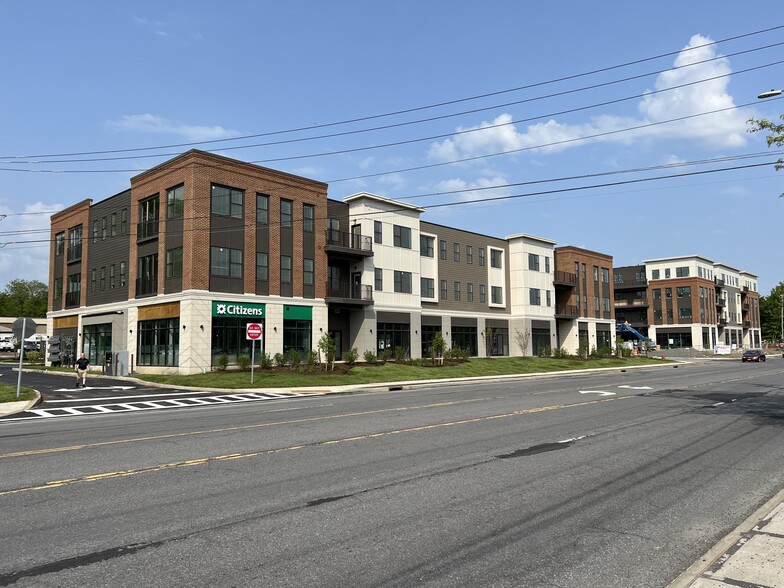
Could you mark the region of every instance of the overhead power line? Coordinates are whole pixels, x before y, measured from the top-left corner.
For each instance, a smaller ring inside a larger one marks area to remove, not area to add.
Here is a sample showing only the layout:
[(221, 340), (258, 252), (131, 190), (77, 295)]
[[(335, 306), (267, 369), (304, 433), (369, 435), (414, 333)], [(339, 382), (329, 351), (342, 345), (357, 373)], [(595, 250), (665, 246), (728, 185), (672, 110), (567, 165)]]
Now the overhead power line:
[[(568, 81), (620, 69), (704, 48), (782, 29), (784, 24), (730, 37), (696, 46), (681, 49), (614, 65), (511, 88), (415, 107), (385, 113), (347, 119), (327, 123), (212, 140), (169, 144), (136, 148), (86, 151), (54, 154), (19, 155), (0, 156), (1, 159), (20, 159), (64, 157), (126, 153), (176, 148), (194, 147), (202, 145), (207, 145), (321, 129), (396, 116), (477, 100)], [(724, 56), (718, 56), (707, 61), (777, 46), (781, 43)], [(413, 124), (446, 117), (446, 116), (399, 124)], [(467, 111), (447, 116), (456, 116), (474, 111)], [(635, 79), (643, 76), (634, 76), (620, 81)], [(476, 111), (504, 107), (500, 105)], [(583, 90), (578, 88), (567, 93)], [(608, 84), (601, 84), (590, 88)]]

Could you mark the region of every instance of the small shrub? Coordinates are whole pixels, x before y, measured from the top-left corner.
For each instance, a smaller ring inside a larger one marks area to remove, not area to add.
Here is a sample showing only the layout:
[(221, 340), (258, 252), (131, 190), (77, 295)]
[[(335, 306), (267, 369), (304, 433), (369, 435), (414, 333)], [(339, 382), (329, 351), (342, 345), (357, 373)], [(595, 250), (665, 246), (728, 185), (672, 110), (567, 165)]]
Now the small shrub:
[(622, 354), (624, 358), (627, 358), (632, 356), (632, 350), (624, 347), (623, 349), (622, 347)]
[(581, 341), (579, 346), (578, 347), (578, 354), (579, 358), (583, 359), (587, 359), (589, 351), (589, 347), (587, 342), (583, 341)]
[(259, 361), (259, 367), (263, 369), (271, 369), (273, 366), (273, 361), (269, 354), (270, 353), (264, 353), (260, 354)]
[(549, 357), (552, 355), (552, 350), (550, 346), (549, 345), (545, 345), (539, 349), (539, 351), (538, 356), (542, 358)]
[(358, 358), (358, 351), (356, 348), (352, 348), (346, 352), (344, 358), (345, 363), (349, 365), (354, 365)]
[(39, 351), (30, 351), (25, 353), (25, 359), (30, 362), (39, 362), (43, 360), (43, 353)]
[(238, 355), (237, 359), (237, 363), (238, 367), (241, 371), (248, 371), (250, 364), (250, 357), (245, 354), (241, 354), (243, 355)]
[(222, 354), (217, 357), (216, 364), (215, 368), (219, 371), (226, 371), (228, 364), (228, 354)]
[(316, 365), (319, 363), (317, 354), (313, 350), (309, 350), (307, 354), (306, 361), (306, 367), (307, 371), (311, 373), (315, 371)]
[(406, 359), (408, 355), (408, 351), (405, 347), (399, 346), (394, 348), (394, 354), (396, 361), (402, 361)]
[(599, 348), (595, 350), (596, 357), (601, 358), (607, 358), (611, 357), (613, 352), (611, 348), (609, 347), (604, 346)]
[(393, 356), (393, 351), (391, 348), (387, 348), (383, 350), (382, 351), (380, 355), (381, 360), (385, 361), (389, 361), (392, 360)]
[(416, 359), (412, 359), (408, 360), (408, 364), (413, 366), (422, 367), (432, 365), (432, 363), (431, 359), (417, 358)]
[(274, 358), (274, 362), (277, 367), (282, 367), (286, 364), (286, 359), (283, 354), (279, 353), (275, 353)]
[(363, 355), (364, 361), (370, 364), (376, 364), (377, 362), (377, 358), (375, 354), (370, 350), (366, 350)]
[(557, 359), (568, 359), (570, 356), (568, 352), (562, 347), (553, 350), (553, 357)]
[(297, 349), (291, 348), (287, 354), (288, 363), (291, 370), (295, 370), (299, 368), (302, 361), (300, 352)]

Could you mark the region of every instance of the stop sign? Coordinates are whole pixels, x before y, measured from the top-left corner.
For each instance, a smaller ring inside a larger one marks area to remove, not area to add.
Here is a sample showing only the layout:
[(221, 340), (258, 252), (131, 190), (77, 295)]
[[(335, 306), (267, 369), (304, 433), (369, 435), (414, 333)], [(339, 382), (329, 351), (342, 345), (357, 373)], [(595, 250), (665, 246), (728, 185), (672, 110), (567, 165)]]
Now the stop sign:
[(246, 338), (249, 340), (256, 340), (261, 338), (263, 332), (263, 328), (261, 324), (255, 323), (248, 323), (246, 326)]

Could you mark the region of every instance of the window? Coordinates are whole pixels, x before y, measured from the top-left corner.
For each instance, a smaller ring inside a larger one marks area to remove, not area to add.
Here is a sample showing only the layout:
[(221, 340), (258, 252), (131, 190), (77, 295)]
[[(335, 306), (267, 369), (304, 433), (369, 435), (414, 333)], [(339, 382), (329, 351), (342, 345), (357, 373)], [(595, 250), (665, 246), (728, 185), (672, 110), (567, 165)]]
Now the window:
[(672, 308), (667, 308), (666, 311), (666, 317), (668, 321), (671, 321), (673, 318), (673, 312)]
[(672, 297), (672, 289), (668, 287), (669, 288), (665, 288), (665, 298), (667, 299), (671, 299)]
[(267, 225), (269, 222), (269, 195), (258, 193), (256, 195), (256, 221), (258, 224)]
[(599, 270), (598, 266), (593, 266), (593, 280), (594, 282), (598, 282), (599, 280)]
[(218, 247), (211, 247), (211, 275), (218, 276), (236, 278), (242, 277), (243, 273), (243, 251), (238, 249), (233, 249)]
[(100, 277), (100, 291), (105, 291), (106, 287), (106, 270), (105, 266), (102, 266), (99, 273)]
[(256, 252), (256, 281), (268, 281), (269, 277), (269, 264), (268, 253), (264, 252)]
[(106, 217), (102, 217), (101, 220), (101, 240), (105, 240), (107, 236), (107, 224)]
[(602, 282), (604, 283), (608, 283), (609, 285), (609, 269), (607, 268), (603, 268), (601, 269), (602, 277)]
[(454, 300), (459, 301), (461, 298), (461, 283), (455, 280), (454, 285)]
[(420, 255), (433, 258), (434, 256), (434, 244), (435, 238), (430, 236), (420, 235)]
[(97, 287), (97, 270), (92, 268), (91, 272), (90, 289), (91, 292), (95, 292)]
[(662, 320), (662, 310), (660, 309), (654, 309), (653, 311), (654, 319), (655, 321), (660, 323)]
[(303, 284), (307, 286), (312, 286), (314, 283), (314, 260), (310, 258), (304, 258), (303, 263)]
[(55, 256), (62, 256), (64, 252), (65, 246), (65, 232), (60, 232), (55, 235)]
[(55, 300), (61, 300), (63, 291), (63, 277), (58, 277), (60, 278), (55, 278), (54, 283), (54, 291), (53, 296)]
[(280, 279), (281, 283), (288, 284), (292, 283), (292, 260), (291, 256), (281, 255), (280, 262)]
[(661, 298), (661, 289), (657, 288), (658, 289), (653, 289), (653, 299), (656, 300), (660, 300)]
[(617, 284), (623, 284), (624, 282), (624, 280), (623, 275), (619, 274), (615, 273), (617, 274), (614, 274), (614, 283)]
[(412, 293), (412, 272), (397, 271), (397, 269), (394, 273), (394, 292), (401, 293)]
[(99, 234), (99, 222), (98, 220), (94, 220), (92, 226), (92, 242), (95, 243), (97, 242)]
[(598, 313), (600, 309), (600, 303), (599, 298), (598, 296), (594, 296), (594, 311)]
[(440, 280), (440, 299), (443, 300), (447, 300), (447, 280)]
[(211, 210), (212, 214), (241, 219), (243, 218), (243, 208), (244, 192), (240, 190), (228, 187), (213, 184), (211, 187)]
[(460, 262), (460, 244), (458, 243), (454, 243), (453, 246), (453, 260), (456, 262)]
[(478, 251), (479, 255), (479, 265), (483, 267), (484, 266), (485, 266), (485, 249), (480, 247)]
[(550, 258), (545, 256), (544, 258), (545, 262), (545, 272), (549, 274), (550, 272)]
[(315, 213), (315, 209), (314, 205), (308, 204), (303, 204), (303, 232), (311, 233), (314, 232)]
[(546, 304), (549, 308), (552, 304), (551, 291), (547, 290), (546, 293)]
[(691, 297), (691, 293), (690, 286), (685, 286), (687, 287), (677, 287), (676, 291), (677, 293), (677, 298)]
[(667, 279), (671, 277), (671, 273), (670, 268), (665, 268), (665, 278)]
[(139, 258), (138, 262), (137, 285), (137, 295), (145, 295), (154, 294), (157, 290), (158, 253), (156, 253)]
[(609, 297), (604, 297), (603, 300), (603, 308), (604, 312), (610, 312), (610, 301)]
[(480, 284), (479, 287), (479, 300), (482, 305), (486, 302), (486, 288), (484, 284)]
[(183, 248), (181, 247), (177, 247), (166, 251), (166, 278), (181, 278), (182, 276)]
[(328, 218), (328, 241), (338, 243), (340, 243), (340, 220), (335, 218)]
[(170, 318), (137, 322), (138, 344), (137, 360), (138, 365), (153, 366), (177, 366), (179, 358), (179, 318)]
[(692, 311), (691, 307), (686, 307), (684, 308), (679, 308), (678, 311), (678, 315), (680, 319), (691, 319), (692, 317)]
[(111, 219), (110, 223), (111, 231), (111, 235), (112, 237), (116, 237), (118, 233), (117, 218), (117, 214), (116, 212), (111, 214)]
[(409, 227), (405, 227), (398, 225), (393, 225), (393, 246), (398, 247), (410, 249), (411, 247), (411, 230)]
[(472, 264), (473, 262), (473, 249), (471, 245), (467, 245), (466, 248), (466, 260), (467, 264)]
[(682, 267), (676, 267), (676, 277), (688, 277), (689, 275), (689, 268), (688, 266), (684, 266)]
[(375, 220), (374, 223), (374, 243), (383, 244), (383, 235), (382, 228), (383, 226), (381, 221)]
[(430, 278), (421, 277), (421, 297), (425, 298), (435, 299), (434, 284), (434, 279)]
[(528, 262), (529, 270), (535, 271), (539, 271), (540, 265), (539, 261), (539, 257), (537, 254), (529, 253), (528, 256)]
[(467, 283), (467, 301), (469, 302), (473, 302), (474, 298), (474, 296), (473, 283)]
[(110, 289), (115, 289), (116, 287), (116, 266), (115, 264), (111, 264), (109, 268), (109, 273)]
[(184, 210), (184, 185), (181, 185), (167, 190), (167, 218), (183, 216)]
[[(137, 226), (137, 238), (142, 239), (154, 237), (158, 234), (158, 222), (159, 202), (158, 195), (139, 202), (139, 222)], [(102, 229), (102, 239), (105, 234), (105, 226)]]
[(375, 283), (374, 287), (376, 291), (383, 291), (383, 268), (375, 268), (374, 273)]
[(529, 304), (537, 306), (541, 305), (541, 296), (540, 289), (536, 288), (529, 288)]
[(281, 199), (280, 204), (280, 228), (291, 228), (293, 223), (293, 202), (289, 200)]
[(128, 235), (128, 208), (123, 208), (120, 213), (120, 235)]
[(126, 270), (126, 262), (121, 262), (120, 264), (119, 285), (120, 287), (124, 287), (127, 285)]
[(439, 242), (440, 258), (442, 260), (446, 260), (447, 258), (447, 248), (446, 241), (444, 240), (440, 240)]
[(490, 249), (491, 263), (491, 267), (496, 268), (502, 268), (502, 251), (497, 249)]
[(491, 286), (491, 302), (494, 304), (503, 304), (503, 291), (502, 287), (498, 286)]

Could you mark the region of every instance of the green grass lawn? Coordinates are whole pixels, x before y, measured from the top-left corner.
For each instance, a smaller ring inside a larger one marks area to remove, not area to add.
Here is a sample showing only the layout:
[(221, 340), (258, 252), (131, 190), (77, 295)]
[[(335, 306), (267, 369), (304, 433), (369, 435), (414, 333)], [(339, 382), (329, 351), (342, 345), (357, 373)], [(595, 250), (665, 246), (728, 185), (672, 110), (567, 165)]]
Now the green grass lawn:
[(424, 367), (392, 362), (373, 366), (360, 363), (354, 365), (348, 372), (320, 373), (309, 373), (304, 368), (300, 371), (255, 369), (254, 374), (254, 384), (250, 383), (250, 371), (231, 371), (181, 376), (146, 375), (134, 374), (139, 379), (174, 386), (185, 386), (234, 389), (243, 388), (285, 388), (350, 385), (419, 380), (554, 372), (567, 370), (648, 365), (660, 365), (662, 360), (642, 357), (626, 358), (610, 358), (582, 360), (577, 358), (561, 359), (530, 357), (498, 357), (494, 358), (475, 358), (460, 364), (435, 367)]
[(35, 398), (35, 393), (33, 389), (22, 386), (20, 389), (20, 394), (18, 399), (16, 395), (16, 385), (4, 384), (0, 384), (0, 403), (20, 401), (28, 401)]

